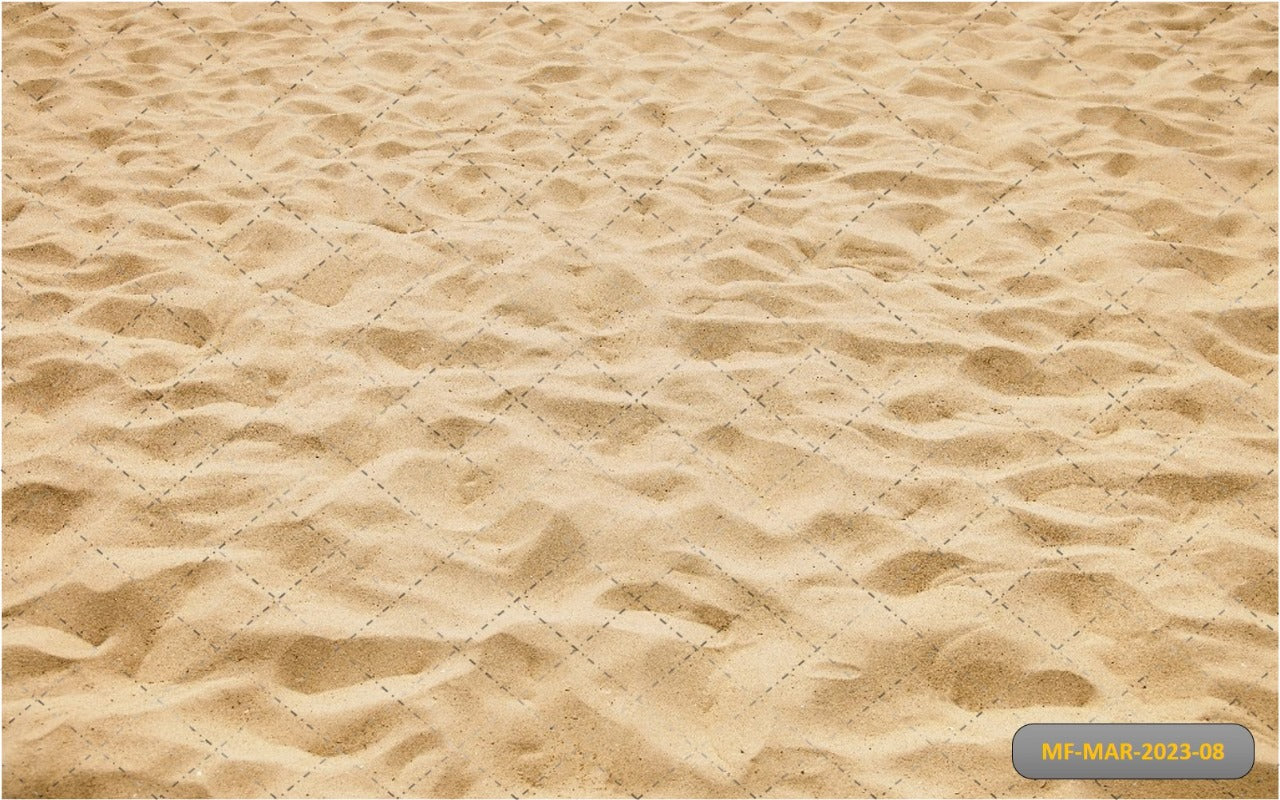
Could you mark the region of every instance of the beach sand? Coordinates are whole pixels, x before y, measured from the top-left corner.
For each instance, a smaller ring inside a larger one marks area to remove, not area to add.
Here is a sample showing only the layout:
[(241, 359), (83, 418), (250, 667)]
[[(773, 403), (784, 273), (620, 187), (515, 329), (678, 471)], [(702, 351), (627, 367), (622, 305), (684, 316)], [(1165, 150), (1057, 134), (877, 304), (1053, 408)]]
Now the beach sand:
[[(1275, 5), (166, 5), (4, 5), (3, 16), (3, 792), (5, 796), (1275, 796), (1277, 788), (1276, 281), (1277, 14)], [(1027, 781), (1010, 767), (1010, 738), (1023, 723), (1237, 721), (1257, 738), (1258, 764), (1243, 781)]]

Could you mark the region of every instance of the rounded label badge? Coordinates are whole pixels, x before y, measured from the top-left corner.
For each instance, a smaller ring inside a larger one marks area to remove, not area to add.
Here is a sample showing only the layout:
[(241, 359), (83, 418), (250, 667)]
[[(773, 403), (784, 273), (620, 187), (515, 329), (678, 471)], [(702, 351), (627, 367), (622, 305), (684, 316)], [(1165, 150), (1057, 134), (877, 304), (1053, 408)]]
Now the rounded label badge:
[(1243, 777), (1253, 768), (1255, 744), (1251, 732), (1237, 723), (1033, 723), (1021, 727), (1013, 736), (1012, 755), (1014, 770), (1027, 779), (1235, 779)]

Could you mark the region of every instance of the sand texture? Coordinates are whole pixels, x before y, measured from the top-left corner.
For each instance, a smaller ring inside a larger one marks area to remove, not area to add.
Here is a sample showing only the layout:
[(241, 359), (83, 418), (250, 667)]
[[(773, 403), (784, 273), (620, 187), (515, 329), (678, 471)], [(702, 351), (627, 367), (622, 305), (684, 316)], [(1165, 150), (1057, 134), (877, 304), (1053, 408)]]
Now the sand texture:
[[(5, 5), (3, 9), (3, 791), (5, 796), (1273, 796), (1277, 793), (1276, 14), (1275, 5), (314, 5)], [(1025, 781), (1010, 768), (1010, 737), (1029, 721), (1241, 722), (1257, 737), (1258, 766), (1235, 782)]]

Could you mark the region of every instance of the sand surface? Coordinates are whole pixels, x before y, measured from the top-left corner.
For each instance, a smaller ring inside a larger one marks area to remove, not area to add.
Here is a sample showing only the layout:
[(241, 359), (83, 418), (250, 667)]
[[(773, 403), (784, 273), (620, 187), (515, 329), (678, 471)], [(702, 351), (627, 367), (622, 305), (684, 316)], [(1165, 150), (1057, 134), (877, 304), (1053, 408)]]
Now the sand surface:
[[(985, 796), (1276, 795), (1276, 765), (1276, 9), (1274, 5), (4, 5), (3, 98), (3, 791), (6, 796)], [(1028, 721), (1198, 721), (1241, 722), (1257, 737), (1259, 764), (1245, 781), (1157, 783), (1023, 781), (1010, 767), (1010, 736)]]

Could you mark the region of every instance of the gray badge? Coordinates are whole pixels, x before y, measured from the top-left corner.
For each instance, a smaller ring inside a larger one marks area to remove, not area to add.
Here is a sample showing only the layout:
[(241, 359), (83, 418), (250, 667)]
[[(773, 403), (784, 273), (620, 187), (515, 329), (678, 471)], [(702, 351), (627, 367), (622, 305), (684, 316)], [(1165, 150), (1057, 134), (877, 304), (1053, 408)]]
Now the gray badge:
[(1012, 747), (1013, 767), (1023, 777), (1033, 779), (1233, 779), (1244, 777), (1254, 764), (1254, 739), (1246, 728), (1237, 724), (1201, 723), (1155, 723), (1147, 724), (1113, 723), (1086, 724), (1072, 723), (1026, 724), (1014, 734)]

